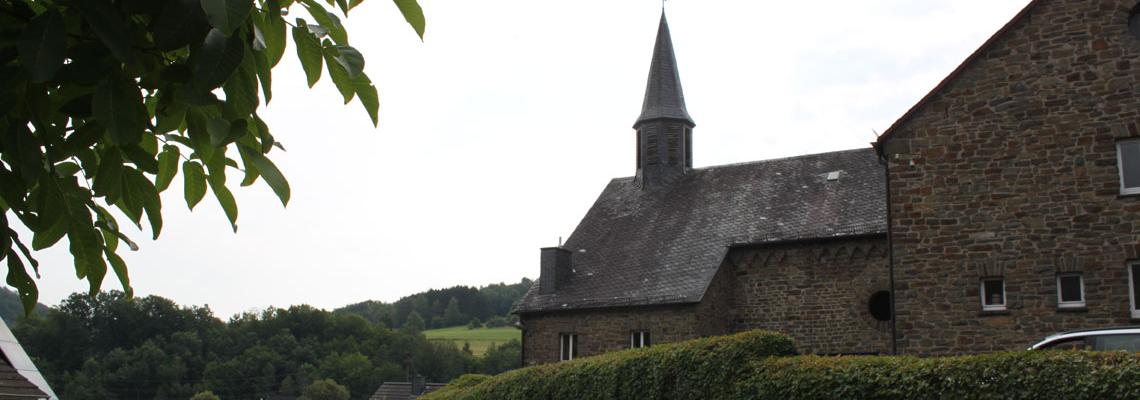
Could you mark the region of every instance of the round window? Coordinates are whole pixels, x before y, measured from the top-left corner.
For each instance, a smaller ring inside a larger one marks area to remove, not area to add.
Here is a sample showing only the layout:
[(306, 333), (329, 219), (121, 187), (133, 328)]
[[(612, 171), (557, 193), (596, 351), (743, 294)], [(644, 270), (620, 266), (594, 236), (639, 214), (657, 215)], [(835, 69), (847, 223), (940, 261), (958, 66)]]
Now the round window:
[(871, 295), (868, 303), (869, 311), (873, 318), (879, 321), (891, 321), (891, 297), (889, 291), (878, 291)]

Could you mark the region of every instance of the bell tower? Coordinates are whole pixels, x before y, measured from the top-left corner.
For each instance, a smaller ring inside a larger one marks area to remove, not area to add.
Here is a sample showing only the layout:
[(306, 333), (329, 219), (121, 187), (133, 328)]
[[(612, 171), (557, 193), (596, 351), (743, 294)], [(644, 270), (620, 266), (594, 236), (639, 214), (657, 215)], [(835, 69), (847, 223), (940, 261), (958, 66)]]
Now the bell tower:
[(650, 67), (642, 111), (633, 127), (637, 133), (637, 180), (646, 188), (665, 185), (688, 172), (692, 167), (692, 130), (695, 126), (686, 109), (668, 25), (663, 11), (661, 17)]

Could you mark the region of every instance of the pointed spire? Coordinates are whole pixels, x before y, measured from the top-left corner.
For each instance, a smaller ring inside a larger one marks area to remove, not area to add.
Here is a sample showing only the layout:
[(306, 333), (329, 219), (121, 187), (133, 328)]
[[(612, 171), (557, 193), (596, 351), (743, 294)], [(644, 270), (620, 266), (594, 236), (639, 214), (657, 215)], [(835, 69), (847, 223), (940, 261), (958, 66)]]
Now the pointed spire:
[(634, 128), (649, 120), (665, 118), (687, 121), (690, 125), (695, 125), (687, 112), (668, 26), (663, 9), (661, 17), (650, 69), (644, 100), (642, 113), (634, 124)]

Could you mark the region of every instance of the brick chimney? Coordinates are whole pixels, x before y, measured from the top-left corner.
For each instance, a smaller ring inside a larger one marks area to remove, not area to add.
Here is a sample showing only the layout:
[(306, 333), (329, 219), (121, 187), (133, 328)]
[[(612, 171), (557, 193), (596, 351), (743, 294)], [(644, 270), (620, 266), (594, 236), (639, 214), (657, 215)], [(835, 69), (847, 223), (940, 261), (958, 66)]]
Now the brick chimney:
[(569, 280), (571, 272), (571, 251), (560, 247), (541, 248), (540, 263), (539, 294), (552, 294), (558, 289), (564, 286)]

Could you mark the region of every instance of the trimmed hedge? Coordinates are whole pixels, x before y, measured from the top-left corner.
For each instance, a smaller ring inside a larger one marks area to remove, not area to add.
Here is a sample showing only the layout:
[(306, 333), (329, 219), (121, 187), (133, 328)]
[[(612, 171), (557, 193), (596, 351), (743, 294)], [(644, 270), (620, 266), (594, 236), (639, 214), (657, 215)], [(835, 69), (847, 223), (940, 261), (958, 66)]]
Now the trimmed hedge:
[(804, 356), (782, 357), (794, 353), (794, 345), (786, 336), (762, 331), (755, 331), (729, 336), (703, 339), (612, 353), (573, 361), (526, 368), (490, 377), (480, 376), (464, 377), (424, 398), (433, 400), (448, 399), (476, 400), (487, 399), (941, 399), (1140, 399), (1140, 355), (1120, 352), (1024, 351), (971, 356), (930, 358), (877, 356), (839, 357)]
[(806, 356), (757, 360), (748, 365), (749, 378), (737, 384), (735, 398), (797, 399), (1140, 399), (1140, 355), (1120, 352), (1039, 351), (1021, 351), (973, 356), (927, 358), (875, 356), (861, 357), (830, 357)]
[(752, 331), (734, 335), (700, 339), (604, 354), (571, 361), (525, 368), (500, 374), (465, 390), (450, 390), (446, 387), (430, 394), (422, 399), (563, 399), (572, 400), (595, 399), (680, 399), (723, 398), (731, 395), (735, 383), (745, 380), (749, 361), (772, 355), (792, 355), (796, 353), (793, 341), (785, 335), (762, 331)]

